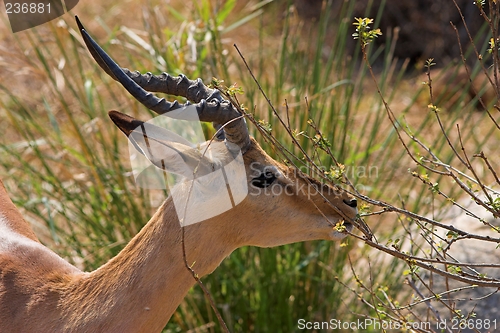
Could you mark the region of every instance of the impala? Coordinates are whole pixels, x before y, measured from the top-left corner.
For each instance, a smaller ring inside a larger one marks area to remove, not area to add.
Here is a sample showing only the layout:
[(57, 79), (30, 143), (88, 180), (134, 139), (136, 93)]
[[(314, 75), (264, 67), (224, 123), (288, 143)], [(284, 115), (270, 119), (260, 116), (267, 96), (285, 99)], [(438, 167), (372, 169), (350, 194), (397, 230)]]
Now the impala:
[[(323, 184), (272, 159), (249, 134), (242, 114), (215, 89), (208, 88), (200, 80), (192, 81), (181, 75), (175, 78), (165, 73), (157, 76), (148, 73), (144, 75), (118, 67), (92, 39), (78, 21), (83, 38), (95, 60), (113, 78), (121, 83), (138, 101), (157, 113), (166, 114), (182, 106), (156, 97), (148, 91), (182, 96), (194, 103), (200, 121), (213, 122), (220, 132), (211, 153), (201, 156), (190, 146), (170, 142), (168, 133), (157, 127), (153, 135), (144, 131), (138, 137), (136, 129), (144, 126), (143, 122), (116, 111), (110, 111), (109, 117), (129, 138), (137, 149), (159, 168), (172, 172), (177, 171), (146, 152), (137, 140), (141, 136), (148, 141), (153, 141), (179, 154), (182, 163), (194, 173), (204, 168), (216, 170), (222, 161), (231, 160), (236, 152), (241, 151), (246, 174), (244, 180), (250, 192), (243, 200), (228, 210), (198, 223), (182, 226), (170, 195), (150, 220), (117, 256), (93, 272), (84, 272), (73, 266), (41, 244), (32, 230), (11, 201), (0, 181), (0, 332), (42, 333), (65, 332), (160, 332), (192, 286), (196, 283), (183, 258), (183, 244), (187, 262), (194, 263), (193, 269), (199, 277), (210, 273), (235, 249), (247, 245), (269, 247), (309, 240), (340, 240), (353, 229), (352, 221), (357, 216), (356, 199), (344, 192)], [(305, 184), (314, 192), (306, 193), (294, 189)], [(289, 190), (285, 191), (263, 191), (272, 186)], [(344, 229), (335, 228), (336, 224), (343, 221)]]

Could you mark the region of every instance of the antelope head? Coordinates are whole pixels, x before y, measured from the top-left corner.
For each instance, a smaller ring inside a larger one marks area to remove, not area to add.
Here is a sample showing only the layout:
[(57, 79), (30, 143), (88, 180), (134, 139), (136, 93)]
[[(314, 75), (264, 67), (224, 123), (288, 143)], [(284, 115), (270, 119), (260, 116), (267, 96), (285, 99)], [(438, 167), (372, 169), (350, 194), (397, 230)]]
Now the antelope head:
[[(244, 168), (244, 173), (238, 175), (248, 194), (238, 197), (237, 193), (230, 194), (232, 207), (220, 215), (210, 216), (211, 227), (217, 228), (217, 223), (235, 243), (235, 247), (246, 245), (268, 247), (309, 240), (338, 240), (344, 238), (353, 228), (352, 220), (357, 216), (356, 199), (339, 188), (323, 184), (292, 167), (288, 167), (270, 157), (250, 135), (243, 115), (228, 101), (223, 98), (219, 90), (206, 87), (200, 79), (190, 80), (184, 75), (173, 77), (166, 73), (158, 75), (143, 74), (119, 67), (90, 36), (77, 19), (84, 40), (92, 56), (104, 71), (123, 86), (135, 99), (157, 114), (182, 119), (193, 117), (178, 111), (188, 107), (193, 110), (200, 121), (211, 122), (218, 131), (217, 138), (195, 146), (182, 138), (172, 139), (176, 135), (163, 128), (148, 124), (117, 111), (110, 111), (109, 115), (112, 120), (129, 139), (133, 146), (159, 169), (193, 180), (193, 175), (202, 176), (219, 169), (240, 157)], [(209, 205), (219, 205), (212, 197), (203, 197), (203, 188), (189, 208), (195, 212), (206, 210), (198, 208), (205, 202)], [(156, 97), (152, 92), (156, 92), (185, 97), (189, 102), (182, 104)], [(188, 193), (190, 189), (179, 183), (170, 193)], [(206, 185), (221, 188), (212, 178)], [(231, 183), (223, 184), (222, 189), (230, 188)], [(335, 228), (339, 222), (343, 222), (343, 228)], [(177, 212), (182, 226), (182, 213)], [(231, 175), (225, 175), (226, 182)], [(162, 152), (155, 154), (152, 150)]]

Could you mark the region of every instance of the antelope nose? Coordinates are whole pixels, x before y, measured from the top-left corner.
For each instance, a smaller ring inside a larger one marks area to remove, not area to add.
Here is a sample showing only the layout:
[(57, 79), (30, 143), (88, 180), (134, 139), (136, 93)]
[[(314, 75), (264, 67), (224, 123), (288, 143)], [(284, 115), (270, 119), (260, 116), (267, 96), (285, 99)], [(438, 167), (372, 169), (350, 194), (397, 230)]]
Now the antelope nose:
[(356, 198), (351, 198), (353, 199), (345, 200), (344, 198), (343, 202), (347, 205), (353, 208), (356, 208), (357, 206), (357, 202)]

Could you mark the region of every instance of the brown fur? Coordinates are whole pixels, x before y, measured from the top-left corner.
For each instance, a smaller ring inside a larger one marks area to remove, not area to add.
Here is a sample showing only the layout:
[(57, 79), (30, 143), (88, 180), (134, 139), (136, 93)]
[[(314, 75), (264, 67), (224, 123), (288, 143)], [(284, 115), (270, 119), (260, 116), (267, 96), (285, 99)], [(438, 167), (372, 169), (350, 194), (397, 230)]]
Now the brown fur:
[(9, 197), (5, 188), (2, 181), (0, 179), (0, 212), (4, 217), (7, 224), (12, 230), (33, 240), (38, 241), (38, 239), (29, 225), (24, 219), (13, 203)]

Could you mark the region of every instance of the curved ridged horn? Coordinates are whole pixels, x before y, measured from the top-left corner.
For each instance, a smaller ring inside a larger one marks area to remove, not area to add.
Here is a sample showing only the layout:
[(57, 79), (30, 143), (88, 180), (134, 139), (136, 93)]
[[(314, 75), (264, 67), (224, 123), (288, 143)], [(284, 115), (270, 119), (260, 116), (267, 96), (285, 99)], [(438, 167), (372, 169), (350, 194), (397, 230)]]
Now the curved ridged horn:
[[(142, 74), (119, 67), (109, 56), (89, 35), (77, 17), (75, 17), (79, 29), (84, 41), (92, 56), (102, 69), (114, 79), (121, 83), (124, 88), (137, 100), (149, 109), (159, 114), (164, 114), (191, 104), (189, 102), (182, 104), (176, 101), (172, 102), (157, 97), (149, 91), (159, 92), (184, 97), (196, 104), (192, 104), (196, 109), (200, 121), (213, 122), (217, 129), (222, 125), (225, 138), (227, 142), (237, 145), (245, 153), (250, 144), (250, 140), (246, 123), (242, 114), (228, 101), (222, 98), (219, 90), (206, 87), (201, 79), (190, 80), (184, 75), (174, 77), (166, 73), (156, 76), (150, 73)], [(175, 117), (183, 119), (182, 114)]]

